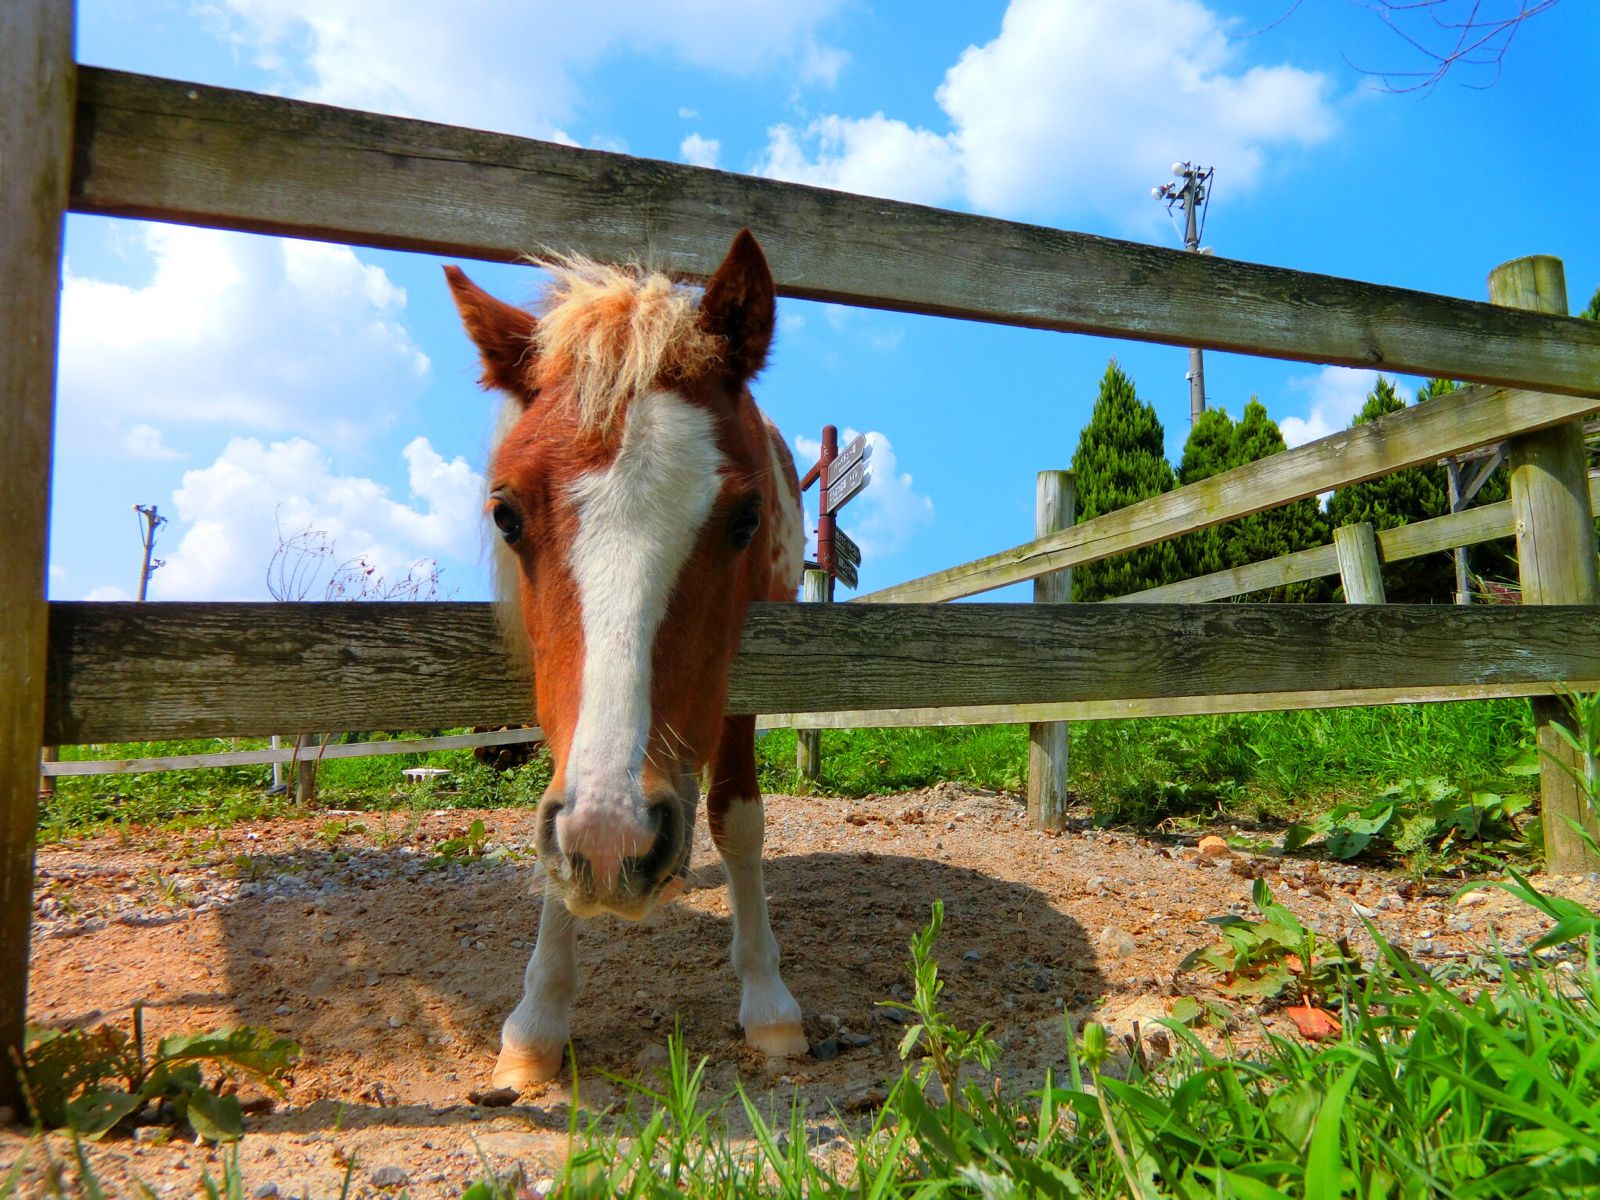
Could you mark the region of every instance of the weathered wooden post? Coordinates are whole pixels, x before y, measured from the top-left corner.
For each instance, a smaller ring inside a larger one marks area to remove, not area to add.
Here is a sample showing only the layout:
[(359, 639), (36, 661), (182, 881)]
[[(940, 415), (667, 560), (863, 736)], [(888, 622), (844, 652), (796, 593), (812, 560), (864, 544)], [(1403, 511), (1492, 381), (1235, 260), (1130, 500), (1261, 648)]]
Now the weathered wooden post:
[[(1033, 828), (1059, 828), (1064, 824), (1069, 790), (1069, 727), (1066, 721), (1030, 723), (1029, 731), (1029, 760), (1027, 800), (1029, 823)], [(1036, 475), (1036, 504), (1035, 537), (1041, 537), (1071, 526), (1075, 520), (1076, 491), (1074, 474), (1064, 470), (1044, 470)], [(1035, 578), (1033, 599), (1035, 603), (1070, 603), (1072, 570), (1068, 568)]]
[(1336, 528), (1333, 532), (1333, 541), (1346, 602), (1354, 604), (1384, 604), (1386, 600), (1378, 548), (1373, 526), (1366, 521)]
[[(801, 777), (812, 782), (819, 781), (821, 772), (821, 729), (796, 729), (796, 768)], [(808, 603), (826, 603), (832, 600), (832, 578), (825, 569), (807, 569), (804, 575), (802, 601)]]
[(296, 739), (296, 758), (294, 770), (294, 798), (297, 806), (307, 808), (314, 807), (317, 797), (317, 773), (321, 756), (305, 758), (299, 756), (301, 751), (320, 747), (324, 741), (324, 734), (307, 734)]
[(71, 159), (74, 97), (73, 4), (60, 0), (12, 0), (0, 6), (0, 278), (0, 438), (6, 457), (0, 476), (0, 672), (0, 1105), (18, 1117), (24, 1109), (12, 1057), (21, 1053), (24, 1035), (44, 704), (47, 624), (46, 573), (62, 227)]
[[(1508, 445), (1511, 499), (1516, 535), (1523, 604), (1600, 604), (1600, 578), (1597, 574), (1595, 533), (1588, 495), (1581, 421), (1515, 437)], [(1541, 753), (1541, 792), (1547, 870), (1556, 874), (1593, 870), (1600, 865), (1568, 822), (1577, 821), (1593, 835), (1600, 836), (1600, 823), (1578, 784), (1549, 757), (1553, 754), (1575, 766), (1575, 758), (1552, 726), (1572, 723), (1564, 701), (1554, 697), (1536, 697), (1532, 701), (1537, 740)], [(1539, 255), (1513, 260), (1494, 269), (1489, 276), (1490, 300), (1496, 304), (1566, 315), (1568, 306), (1562, 261), (1552, 256)]]

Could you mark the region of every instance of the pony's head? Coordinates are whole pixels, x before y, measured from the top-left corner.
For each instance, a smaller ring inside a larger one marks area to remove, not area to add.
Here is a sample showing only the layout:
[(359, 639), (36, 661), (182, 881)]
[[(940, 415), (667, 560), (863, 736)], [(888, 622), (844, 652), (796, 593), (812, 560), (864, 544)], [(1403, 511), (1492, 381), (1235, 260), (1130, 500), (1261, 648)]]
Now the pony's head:
[(791, 464), (751, 399), (747, 383), (765, 362), (776, 312), (772, 279), (758, 243), (744, 230), (700, 297), (662, 275), (568, 258), (542, 261), (554, 280), (539, 317), (493, 299), (454, 268), (446, 268), (457, 306), (483, 360), (485, 385), (508, 393), (513, 404), (490, 466), (488, 513), (498, 531), (502, 592), (515, 604), (533, 660), (538, 717), (554, 756), (554, 776), (538, 810), (540, 856), (572, 911), (582, 916), (603, 909), (636, 918), (683, 885), (698, 797), (698, 773), (715, 752), (722, 728), (729, 670), (749, 601), (793, 593), (798, 529), (775, 534), (777, 509), (794, 509)]

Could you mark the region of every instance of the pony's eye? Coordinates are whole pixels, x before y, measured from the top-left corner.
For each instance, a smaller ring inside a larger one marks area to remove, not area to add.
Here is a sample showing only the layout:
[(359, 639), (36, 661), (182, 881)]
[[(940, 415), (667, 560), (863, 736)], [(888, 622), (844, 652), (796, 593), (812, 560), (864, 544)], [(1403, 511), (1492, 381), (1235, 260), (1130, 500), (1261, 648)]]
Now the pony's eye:
[(761, 504), (758, 496), (746, 502), (734, 516), (729, 527), (729, 541), (735, 549), (742, 550), (749, 546), (759, 528), (761, 516)]
[(522, 515), (512, 502), (497, 493), (491, 497), (490, 506), (491, 517), (505, 542), (509, 545), (514, 545), (521, 535), (523, 523)]

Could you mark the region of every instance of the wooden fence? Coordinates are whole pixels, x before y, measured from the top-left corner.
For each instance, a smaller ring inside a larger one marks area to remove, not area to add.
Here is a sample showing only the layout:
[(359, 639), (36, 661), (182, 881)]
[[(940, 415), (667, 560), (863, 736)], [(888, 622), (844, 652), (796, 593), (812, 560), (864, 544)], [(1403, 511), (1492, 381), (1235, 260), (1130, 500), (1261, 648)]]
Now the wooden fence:
[[(668, 269), (703, 278), (741, 225), (759, 232), (782, 294), (911, 312), (1454, 378), (1483, 385), (972, 563), (865, 598), (924, 603), (756, 606), (733, 674), (732, 706), (757, 713), (1062, 704), (1204, 704), (1210, 696), (1255, 697), (1263, 706), (1342, 703), (1342, 696), (1541, 693), (1558, 681), (1600, 681), (1600, 612), (1592, 562), (1574, 567), (1582, 483), (1572, 483), (1574, 421), (1600, 405), (1600, 326), (1557, 315), (1537, 276), (1503, 305), (1472, 302), (707, 170), (74, 65), (70, 3), (14, 0), (0, 7), (0, 318), (0, 441), (8, 455), (0, 489), (0, 963), (0, 1061), (22, 1041), (40, 744), (183, 736), (511, 723), (528, 719), (529, 681), (506, 662), (484, 605), (46, 605), (44, 586), (62, 213), (73, 210), (506, 261), (543, 244), (613, 261), (645, 254)], [(933, 603), (1036, 576), (1406, 466), (1511, 438), (1512, 489), (1528, 605), (1521, 608), (1136, 605), (960, 606)], [(0, 1105), (18, 1101), (10, 1072), (0, 1070)]]

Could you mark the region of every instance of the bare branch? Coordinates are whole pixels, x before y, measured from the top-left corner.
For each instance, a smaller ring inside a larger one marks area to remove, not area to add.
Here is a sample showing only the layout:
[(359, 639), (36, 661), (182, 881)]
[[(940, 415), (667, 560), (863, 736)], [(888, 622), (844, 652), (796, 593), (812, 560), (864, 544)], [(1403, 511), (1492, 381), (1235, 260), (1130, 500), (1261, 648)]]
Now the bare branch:
[(1469, 87), (1488, 88), (1497, 81), (1506, 54), (1524, 22), (1553, 8), (1559, 0), (1354, 0), (1378, 15), (1385, 25), (1432, 66), (1419, 70), (1370, 69), (1351, 63), (1355, 69), (1382, 81), (1382, 89), (1393, 93), (1430, 92), (1455, 68), (1484, 68), (1492, 74), (1487, 82), (1465, 83)]

